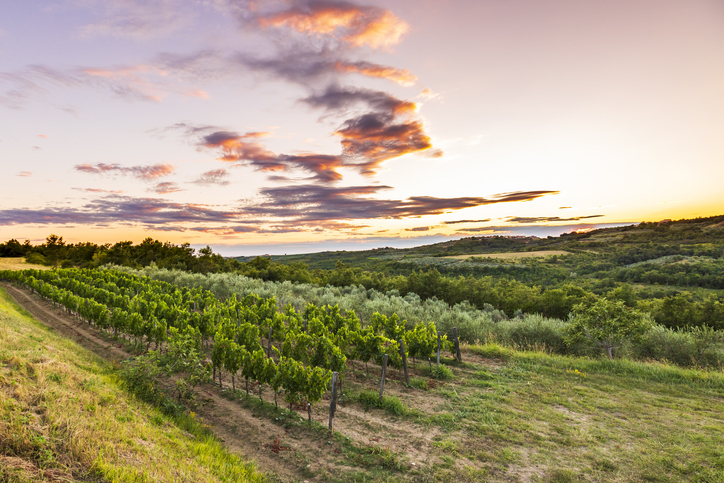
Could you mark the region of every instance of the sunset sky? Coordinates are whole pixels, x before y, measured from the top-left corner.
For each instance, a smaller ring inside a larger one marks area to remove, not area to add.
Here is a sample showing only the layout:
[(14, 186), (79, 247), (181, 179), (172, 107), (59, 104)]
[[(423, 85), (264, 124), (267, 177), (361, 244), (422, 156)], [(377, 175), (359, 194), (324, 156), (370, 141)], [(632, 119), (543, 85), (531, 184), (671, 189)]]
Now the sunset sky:
[(723, 214), (724, 206), (724, 3), (720, 0), (398, 0), (357, 2), (282, 0), (26, 0), (0, 3), (0, 242), (13, 238), (40, 243), (52, 232), (69, 242), (155, 239), (210, 247), (225, 255), (301, 252), (426, 244), (453, 238), (491, 234), (548, 236), (595, 226)]

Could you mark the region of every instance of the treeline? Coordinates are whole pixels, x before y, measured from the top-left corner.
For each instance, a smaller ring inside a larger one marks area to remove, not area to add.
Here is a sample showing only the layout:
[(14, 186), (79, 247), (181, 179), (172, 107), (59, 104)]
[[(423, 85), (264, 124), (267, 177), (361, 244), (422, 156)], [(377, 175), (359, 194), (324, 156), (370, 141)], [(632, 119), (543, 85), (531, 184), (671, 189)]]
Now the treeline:
[[(234, 273), (265, 281), (301, 283), (337, 287), (358, 286), (384, 293), (390, 292), (401, 295), (416, 294), (423, 300), (438, 299), (452, 306), (466, 301), (480, 310), (490, 307), (499, 310), (504, 317), (512, 317), (522, 312), (566, 320), (573, 306), (598, 295), (623, 301), (630, 307), (639, 307), (651, 313), (659, 324), (670, 328), (712, 327), (724, 330), (724, 309), (721, 297), (712, 294), (705, 296), (691, 294), (654, 294), (654, 298), (646, 297), (647, 291), (635, 290), (627, 283), (664, 283), (686, 287), (724, 288), (722, 259), (693, 264), (679, 263), (668, 264), (648, 263), (606, 272), (602, 280), (588, 274), (585, 278), (564, 277), (570, 270), (610, 266), (611, 262), (596, 254), (584, 253), (560, 257), (547, 262), (532, 260), (519, 268), (502, 268), (487, 276), (450, 274), (443, 274), (436, 268), (414, 270), (409, 263), (390, 262), (373, 271), (347, 265), (339, 261), (333, 270), (310, 269), (305, 263), (282, 264), (267, 257), (258, 257), (246, 263), (216, 255), (209, 247), (196, 251), (187, 244), (177, 245), (148, 238), (136, 245), (126, 241), (113, 244), (98, 245), (91, 243), (66, 244), (61, 237), (50, 235), (42, 245), (33, 245), (12, 240), (0, 245), (0, 256), (25, 256), (28, 262), (65, 267), (93, 268), (108, 264), (137, 268), (153, 265), (159, 268), (175, 269), (204, 274), (217, 273)], [(647, 254), (656, 255), (662, 253), (655, 250)]]
[(161, 268), (186, 270), (198, 273), (229, 272), (240, 269), (241, 264), (235, 260), (225, 258), (218, 254), (214, 254), (211, 248), (207, 247), (197, 251), (187, 243), (177, 245), (148, 238), (135, 245), (130, 241), (123, 241), (113, 244), (108, 243), (100, 245), (90, 242), (66, 243), (61, 236), (49, 235), (43, 244), (33, 246), (27, 239), (23, 244), (13, 238), (0, 246), (0, 257), (25, 257), (27, 262), (37, 264), (65, 268), (77, 267), (82, 268), (93, 268), (107, 264), (140, 268), (154, 263)]

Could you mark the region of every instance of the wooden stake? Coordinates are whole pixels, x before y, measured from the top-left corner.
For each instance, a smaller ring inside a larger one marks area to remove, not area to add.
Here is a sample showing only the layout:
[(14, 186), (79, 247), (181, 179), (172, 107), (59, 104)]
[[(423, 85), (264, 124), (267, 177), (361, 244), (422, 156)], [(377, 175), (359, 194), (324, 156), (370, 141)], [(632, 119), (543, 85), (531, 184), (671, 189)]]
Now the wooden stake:
[(333, 372), (332, 385), (332, 391), (329, 414), (328, 436), (331, 437), (333, 430), (333, 424), (334, 416), (336, 409), (337, 390), (337, 386), (338, 372)]
[(462, 361), (459, 342), (458, 333), (457, 327), (453, 327), (453, 336), (456, 355), (457, 360), (461, 363)]
[(402, 358), (404, 373), (405, 381), (405, 385), (409, 386), (409, 375), (407, 361), (405, 346), (403, 338), (399, 339), (400, 349), (400, 353)]
[(380, 400), (382, 400), (383, 396), (385, 381), (388, 359), (388, 354), (384, 354), (382, 366), (381, 378), (380, 387)]
[(437, 332), (437, 364), (438, 368), (440, 364), (441, 346), (441, 337), (439, 332)]
[(269, 330), (268, 343), (267, 354), (267, 358), (271, 358), (272, 346), (272, 327), (270, 327)]

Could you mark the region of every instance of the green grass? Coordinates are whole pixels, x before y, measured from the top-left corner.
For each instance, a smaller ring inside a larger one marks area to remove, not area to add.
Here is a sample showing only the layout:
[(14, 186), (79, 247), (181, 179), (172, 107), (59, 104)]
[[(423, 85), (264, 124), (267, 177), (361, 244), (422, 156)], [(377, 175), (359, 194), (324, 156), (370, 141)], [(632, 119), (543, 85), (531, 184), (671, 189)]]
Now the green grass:
[(252, 464), (225, 450), (221, 444), (192, 414), (169, 418), (153, 407), (138, 401), (121, 389), (112, 367), (89, 352), (55, 333), (36, 321), (11, 301), (4, 290), (0, 290), (0, 481), (131, 481), (258, 482), (266, 479)]

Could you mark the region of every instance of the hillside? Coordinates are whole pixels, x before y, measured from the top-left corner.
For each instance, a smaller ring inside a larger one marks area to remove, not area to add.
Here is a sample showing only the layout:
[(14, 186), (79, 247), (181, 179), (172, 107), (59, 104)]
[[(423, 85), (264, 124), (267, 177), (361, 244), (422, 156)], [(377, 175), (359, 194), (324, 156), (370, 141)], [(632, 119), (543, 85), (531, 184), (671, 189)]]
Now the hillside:
[[(426, 363), (412, 368), (412, 385), (404, 387), (398, 371), (388, 373), (386, 397), (380, 405), (374, 391), (379, 384), (379, 366), (348, 372), (334, 437), (326, 438), (326, 427), (315, 422), (311, 427), (286, 409), (276, 409), (267, 389), (263, 404), (239, 391), (210, 386), (203, 387), (200, 394), (212, 403), (198, 409), (215, 434), (223, 435), (225, 445), (260, 451), (260, 466), (281, 469), (281, 481), (422, 481), (619, 482), (642, 481), (669, 482), (718, 482), (724, 478), (724, 463), (720, 451), (720, 437), (724, 428), (724, 376), (719, 372), (680, 369), (666, 365), (584, 359), (513, 351), (494, 345), (464, 347), (462, 365), (445, 359), (452, 372), (442, 379), (431, 378)], [(0, 435), (3, 451), (3, 472), (24, 475), (27, 481), (64, 477), (71, 481), (141, 480), (170, 481), (243, 481), (243, 476), (224, 478), (222, 471), (246, 471), (248, 466), (236, 464), (215, 465), (208, 455), (217, 443), (189, 420), (183, 429), (146, 405), (136, 403), (116, 387), (111, 367), (22, 314), (3, 292), (0, 302), (3, 420), (8, 422)], [(81, 343), (97, 347), (107, 357), (126, 348), (98, 346), (94, 328), (67, 320)], [(325, 408), (313, 412), (314, 421), (324, 420)], [(69, 416), (68, 407), (79, 409)], [(56, 310), (53, 317), (66, 317)]]
[[(300, 262), (307, 264), (311, 268), (333, 269), (338, 261), (352, 266), (371, 267), (386, 261), (428, 257), (443, 257), (461, 255), (478, 255), (483, 256), (496, 253), (544, 250), (563, 250), (575, 253), (594, 250), (598, 253), (615, 254), (622, 251), (639, 250), (643, 251), (652, 244), (669, 247), (678, 245), (691, 246), (710, 245), (721, 248), (724, 244), (724, 215), (713, 217), (644, 223), (621, 227), (600, 229), (579, 233), (564, 234), (558, 237), (539, 238), (531, 237), (476, 236), (405, 249), (383, 248), (373, 250), (325, 252), (282, 256), (273, 255), (272, 260), (285, 263)], [(255, 257), (236, 257), (238, 261), (247, 262)]]
[(104, 360), (36, 320), (12, 301), (4, 289), (0, 288), (0, 482), (70, 482), (151, 481), (180, 482), (261, 481), (265, 479), (252, 464), (229, 452), (198, 422), (187, 416), (172, 418), (137, 400), (122, 389), (111, 359)]

